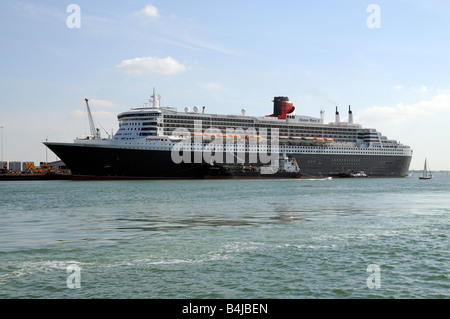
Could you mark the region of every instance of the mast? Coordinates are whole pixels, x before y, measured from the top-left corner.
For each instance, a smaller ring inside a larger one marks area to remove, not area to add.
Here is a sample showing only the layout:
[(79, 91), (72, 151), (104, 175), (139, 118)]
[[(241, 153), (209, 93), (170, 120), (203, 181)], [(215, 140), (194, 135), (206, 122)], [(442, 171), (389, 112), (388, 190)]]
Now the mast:
[(338, 108), (336, 105), (335, 119), (335, 123), (338, 124), (340, 123), (340, 118), (338, 110)]
[(431, 179), (432, 177), (431, 173), (427, 164), (427, 159), (425, 159), (424, 166), (424, 168), (422, 176), (419, 176), (419, 179)]
[(153, 89), (153, 95), (151, 97), (152, 99), (151, 103), (152, 101), (152, 107), (155, 108), (159, 108), (159, 96), (157, 97), (156, 95), (156, 91), (154, 87)]
[(425, 178), (428, 174), (427, 173), (427, 161), (425, 158), (424, 167), (423, 175)]

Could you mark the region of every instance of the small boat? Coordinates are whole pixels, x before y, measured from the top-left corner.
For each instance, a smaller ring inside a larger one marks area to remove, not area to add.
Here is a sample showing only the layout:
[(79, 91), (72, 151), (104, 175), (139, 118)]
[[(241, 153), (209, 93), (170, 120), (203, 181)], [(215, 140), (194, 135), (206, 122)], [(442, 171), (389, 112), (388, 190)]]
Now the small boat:
[(427, 164), (427, 160), (425, 159), (423, 174), (420, 177), (419, 175), (419, 179), (431, 179), (432, 177), (431, 173), (430, 172), (429, 168)]
[(364, 171), (360, 171), (356, 173), (351, 173), (350, 176), (353, 177), (368, 177), (368, 176)]

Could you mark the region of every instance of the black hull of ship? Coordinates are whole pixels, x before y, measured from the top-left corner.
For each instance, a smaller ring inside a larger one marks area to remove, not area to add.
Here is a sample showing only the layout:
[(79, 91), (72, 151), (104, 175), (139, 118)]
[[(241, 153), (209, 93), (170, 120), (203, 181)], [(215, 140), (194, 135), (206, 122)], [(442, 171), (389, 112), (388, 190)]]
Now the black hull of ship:
[(65, 164), (71, 171), (74, 180), (111, 179), (172, 179), (202, 178), (209, 169), (210, 165), (193, 163), (185, 163), (177, 164), (172, 161), (170, 151), (128, 149), (107, 147), (91, 146), (68, 144), (57, 144), (45, 143)]
[(293, 154), (299, 166), (301, 171), (304, 176), (319, 177), (351, 177), (354, 173), (363, 172), (369, 177), (407, 177), (412, 156), (377, 155), (354, 155), (314, 154)]
[(70, 169), (75, 180), (91, 179), (168, 179), (232, 178), (278, 178), (301, 177), (342, 177), (354, 172), (364, 171), (370, 177), (402, 177), (407, 176), (411, 157), (403, 156), (345, 155), (301, 154), (293, 154), (300, 168), (300, 173), (279, 172), (275, 174), (262, 175), (255, 171), (229, 170), (225, 169), (214, 170), (214, 166), (204, 163), (184, 163), (176, 164), (172, 160), (170, 151), (156, 150), (145, 150), (71, 144), (45, 143), (66, 165)]

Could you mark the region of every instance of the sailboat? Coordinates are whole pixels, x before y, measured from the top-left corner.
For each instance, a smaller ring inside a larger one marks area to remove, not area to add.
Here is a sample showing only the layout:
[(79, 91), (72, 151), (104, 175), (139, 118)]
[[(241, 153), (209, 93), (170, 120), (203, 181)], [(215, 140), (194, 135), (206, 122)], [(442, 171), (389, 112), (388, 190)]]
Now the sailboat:
[(427, 160), (425, 159), (423, 174), (420, 177), (419, 175), (419, 179), (431, 179), (432, 177), (431, 173), (430, 172), (429, 167), (427, 165)]

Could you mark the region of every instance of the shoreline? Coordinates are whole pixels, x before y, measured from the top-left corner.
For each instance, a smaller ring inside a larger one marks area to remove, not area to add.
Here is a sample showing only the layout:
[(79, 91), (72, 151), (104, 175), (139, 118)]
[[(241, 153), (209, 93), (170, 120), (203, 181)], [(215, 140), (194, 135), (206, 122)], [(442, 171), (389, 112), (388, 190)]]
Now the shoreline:
[(72, 174), (0, 174), (0, 181), (22, 181), (43, 180), (73, 180), (73, 178)]

